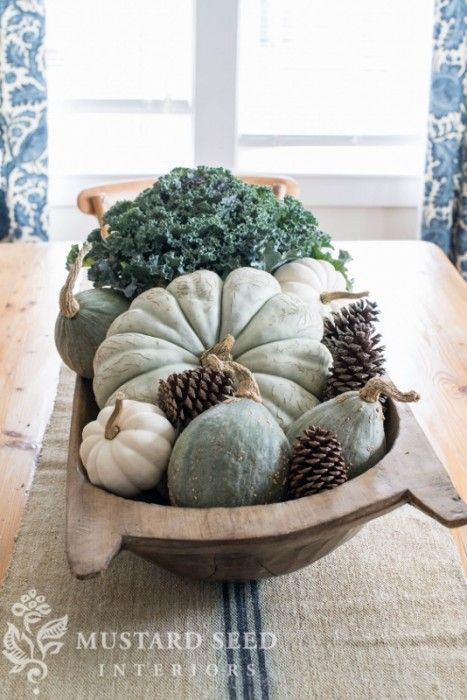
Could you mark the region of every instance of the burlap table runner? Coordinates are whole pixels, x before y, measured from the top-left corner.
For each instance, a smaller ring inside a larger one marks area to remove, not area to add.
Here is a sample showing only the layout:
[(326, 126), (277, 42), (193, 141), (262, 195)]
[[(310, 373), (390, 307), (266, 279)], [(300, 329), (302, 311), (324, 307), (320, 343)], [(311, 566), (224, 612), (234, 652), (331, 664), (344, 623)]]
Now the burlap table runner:
[(57, 398), (19, 540), (2, 595), (0, 625), (4, 653), (0, 658), (1, 698), (117, 698), (197, 698), (367, 699), (467, 698), (466, 668), (467, 612), (465, 583), (457, 554), (448, 532), (408, 506), (369, 524), (357, 537), (311, 567), (286, 577), (247, 584), (199, 583), (171, 575), (127, 553), (121, 554), (102, 578), (77, 582), (69, 573), (64, 551), (65, 469), (73, 383), (72, 373), (63, 370)]

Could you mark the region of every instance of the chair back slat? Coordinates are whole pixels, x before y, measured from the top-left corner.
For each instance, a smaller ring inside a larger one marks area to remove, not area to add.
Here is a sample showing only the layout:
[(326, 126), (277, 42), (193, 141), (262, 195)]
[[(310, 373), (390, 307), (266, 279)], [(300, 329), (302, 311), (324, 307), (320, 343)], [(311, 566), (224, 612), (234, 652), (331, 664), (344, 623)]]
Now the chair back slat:
[[(101, 234), (105, 237), (103, 218), (106, 210), (119, 200), (133, 199), (145, 189), (153, 185), (157, 178), (137, 180), (109, 183), (85, 189), (80, 192), (77, 200), (78, 208), (84, 213), (96, 216), (101, 228)], [(281, 200), (286, 194), (297, 197), (299, 193), (298, 185), (294, 179), (286, 176), (272, 176), (238, 175), (240, 179), (248, 184), (267, 185), (271, 186), (276, 197)]]

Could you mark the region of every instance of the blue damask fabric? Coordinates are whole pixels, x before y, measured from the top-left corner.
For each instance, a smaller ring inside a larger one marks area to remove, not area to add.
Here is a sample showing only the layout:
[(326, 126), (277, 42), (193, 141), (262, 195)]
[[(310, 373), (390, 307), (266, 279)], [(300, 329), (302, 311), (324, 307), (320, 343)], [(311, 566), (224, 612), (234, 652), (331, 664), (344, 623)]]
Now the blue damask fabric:
[(434, 33), (433, 60), (429, 122), (422, 238), (435, 243), (451, 258), (467, 280), (467, 114), (466, 108), (467, 84), (466, 66), (467, 62), (467, 0), (436, 0), (436, 15)]
[(47, 125), (46, 116), (47, 94), (44, 65), (45, 11), (44, 0), (0, 0), (0, 240), (47, 240)]

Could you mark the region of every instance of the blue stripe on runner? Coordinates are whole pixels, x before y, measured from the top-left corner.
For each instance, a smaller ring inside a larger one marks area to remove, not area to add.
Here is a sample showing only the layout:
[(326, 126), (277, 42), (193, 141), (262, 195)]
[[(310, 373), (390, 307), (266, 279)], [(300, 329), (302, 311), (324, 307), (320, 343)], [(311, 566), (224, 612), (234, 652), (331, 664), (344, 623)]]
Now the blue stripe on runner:
[[(227, 662), (231, 669), (233, 668), (234, 660), (234, 654), (233, 650), (228, 648), (227, 639), (227, 635), (232, 632), (232, 619), (230, 606), (229, 583), (223, 582), (222, 587), (223, 610), (224, 616), (224, 623), (226, 638), (226, 650)], [(237, 687), (235, 675), (229, 674), (227, 679), (228, 691), (230, 700), (236, 700), (237, 696)]]
[(237, 615), (237, 629), (240, 635), (239, 643), (241, 647), (240, 652), (241, 669), (243, 689), (243, 700), (254, 700), (254, 693), (253, 676), (249, 675), (247, 667), (252, 664), (251, 650), (244, 647), (244, 633), (249, 631), (246, 610), (246, 594), (248, 593), (249, 583), (235, 582), (234, 587)]
[(262, 627), (262, 621), (259, 596), (257, 581), (251, 581), (251, 590), (255, 624), (256, 638), (258, 646), (257, 649), (260, 677), (261, 691), (263, 700), (269, 700), (269, 694), (267, 670), (266, 657), (265, 650), (260, 647)]

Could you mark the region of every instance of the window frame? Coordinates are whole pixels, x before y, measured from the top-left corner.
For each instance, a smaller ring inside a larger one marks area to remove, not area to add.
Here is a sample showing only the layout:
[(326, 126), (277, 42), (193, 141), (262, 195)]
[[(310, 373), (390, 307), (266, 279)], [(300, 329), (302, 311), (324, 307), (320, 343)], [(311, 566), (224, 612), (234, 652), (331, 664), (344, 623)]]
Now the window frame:
[[(403, 145), (415, 140), (405, 136), (362, 136), (357, 139), (351, 136), (324, 137), (311, 135), (296, 136), (249, 134), (239, 134), (236, 116), (238, 90), (237, 61), (240, 0), (192, 0), (194, 4), (194, 46), (193, 99), (192, 104), (185, 100), (68, 100), (63, 106), (79, 112), (122, 112), (163, 114), (192, 114), (193, 125), (194, 163), (225, 167), (237, 173), (237, 155), (240, 147), (307, 145), (343, 145), (366, 146)], [(300, 197), (306, 205), (318, 207), (419, 207), (422, 196), (422, 175), (355, 174), (345, 175), (297, 174), (292, 171), (286, 173), (296, 179), (300, 188)], [(105, 182), (153, 177), (158, 173), (138, 173), (60, 176), (51, 178), (50, 205), (60, 207), (74, 204), (77, 193), (84, 188)], [(271, 174), (257, 169), (257, 174)]]

